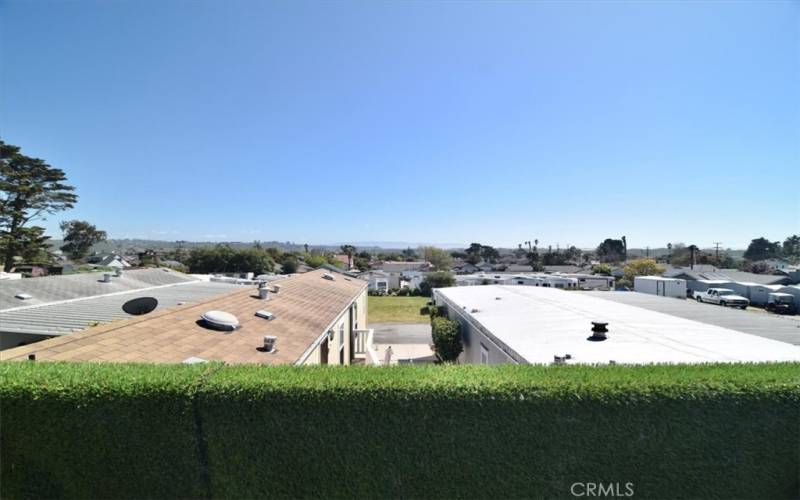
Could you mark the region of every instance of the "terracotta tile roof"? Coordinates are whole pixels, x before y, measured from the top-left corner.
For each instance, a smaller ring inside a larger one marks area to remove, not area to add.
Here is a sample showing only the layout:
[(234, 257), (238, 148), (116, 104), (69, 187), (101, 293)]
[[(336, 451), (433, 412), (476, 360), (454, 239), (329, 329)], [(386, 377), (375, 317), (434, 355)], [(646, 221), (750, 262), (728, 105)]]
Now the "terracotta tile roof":
[[(366, 282), (339, 275), (333, 281), (322, 278), (326, 271), (319, 270), (280, 280), (280, 292), (266, 301), (258, 299), (256, 287), (235, 291), (207, 301), (155, 312), (148, 315), (92, 328), (84, 331), (0, 352), (0, 360), (23, 360), (34, 353), (37, 360), (178, 363), (192, 357), (231, 363), (291, 364), (297, 361), (311, 345), (328, 327), (366, 288)], [(232, 332), (215, 331), (207, 328), (198, 322), (202, 313), (211, 310), (221, 310), (234, 314), (240, 322), (240, 328)], [(267, 353), (259, 351), (265, 335), (277, 336), (277, 353)], [(269, 321), (255, 316), (255, 312), (263, 308), (275, 314), (275, 319)]]

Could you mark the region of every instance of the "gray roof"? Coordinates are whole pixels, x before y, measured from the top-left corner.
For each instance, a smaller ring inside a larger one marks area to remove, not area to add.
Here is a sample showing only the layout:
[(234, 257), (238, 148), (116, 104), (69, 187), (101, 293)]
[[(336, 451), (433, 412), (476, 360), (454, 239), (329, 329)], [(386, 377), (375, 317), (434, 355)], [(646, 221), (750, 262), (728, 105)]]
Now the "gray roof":
[(726, 276), (733, 281), (740, 282), (749, 282), (766, 285), (773, 284), (789, 284), (792, 280), (785, 275), (758, 274), (731, 269), (720, 269), (719, 274)]
[(752, 311), (734, 309), (682, 299), (632, 292), (583, 292), (596, 297), (688, 319), (779, 341), (800, 345), (800, 316), (782, 316)]
[(687, 279), (698, 280), (723, 280), (737, 282), (742, 282), (755, 283), (763, 285), (776, 284), (788, 284), (793, 280), (785, 275), (780, 275), (758, 274), (731, 269), (718, 269), (708, 265), (702, 266), (696, 265), (694, 269), (678, 267), (670, 267), (663, 275), (666, 277), (678, 277), (682, 276)]
[(545, 265), (544, 268), (546, 272), (576, 273), (583, 271), (583, 268), (575, 265)]
[(0, 311), (0, 332), (13, 332), (57, 336), (83, 330), (89, 326), (132, 317), (122, 310), (122, 305), (129, 300), (142, 296), (155, 297), (158, 301), (158, 309), (173, 307), (181, 303), (201, 301), (236, 290), (241, 290), (243, 286), (228, 283), (196, 281), (165, 286), (153, 287), (97, 297), (84, 298), (5, 311)]
[[(84, 273), (71, 275), (61, 275), (3, 281), (0, 287), (0, 311), (24, 306), (39, 305), (59, 301), (103, 295), (111, 293), (122, 292), (158, 286), (197, 281), (197, 279), (181, 273), (164, 268), (151, 268), (138, 270), (124, 270), (122, 277), (112, 277), (111, 283), (102, 283), (103, 272)], [(24, 300), (14, 297), (21, 293), (30, 294), (32, 298)]]
[(506, 266), (504, 270), (506, 272), (531, 272), (532, 268), (529, 264), (511, 264)]
[(386, 261), (377, 266), (377, 269), (387, 272), (398, 272), (416, 270), (426, 271), (430, 267), (430, 263), (423, 261), (402, 262)]

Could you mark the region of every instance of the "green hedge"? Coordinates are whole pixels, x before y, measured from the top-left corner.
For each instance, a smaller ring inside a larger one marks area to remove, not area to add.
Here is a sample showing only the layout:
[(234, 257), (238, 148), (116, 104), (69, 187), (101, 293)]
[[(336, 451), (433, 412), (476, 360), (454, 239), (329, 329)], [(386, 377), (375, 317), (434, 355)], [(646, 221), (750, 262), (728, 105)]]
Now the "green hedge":
[(335, 368), (109, 365), (89, 365), (0, 362), (0, 428), (2, 472), (0, 494), (3, 498), (46, 497), (243, 497), (474, 498), (569, 497), (572, 483), (621, 483), (633, 483), (634, 496), (642, 498), (797, 498), (800, 486), (800, 364), (611, 367), (457, 366), (378, 368)]

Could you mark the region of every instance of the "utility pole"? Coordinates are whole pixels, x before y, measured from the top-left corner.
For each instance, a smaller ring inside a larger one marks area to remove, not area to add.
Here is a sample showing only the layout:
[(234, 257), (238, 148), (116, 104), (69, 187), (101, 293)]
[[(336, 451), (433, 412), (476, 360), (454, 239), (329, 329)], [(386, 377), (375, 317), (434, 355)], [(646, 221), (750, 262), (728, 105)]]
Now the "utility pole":
[(696, 252), (700, 249), (695, 245), (691, 245), (690, 244), (689, 249), (691, 253), (691, 259), (690, 268), (694, 270), (695, 260), (695, 256)]
[(714, 242), (715, 248), (715, 260), (718, 267), (719, 265), (719, 255), (720, 245), (723, 243), (721, 242)]
[(647, 246), (646, 249), (646, 258), (649, 258), (649, 246)]

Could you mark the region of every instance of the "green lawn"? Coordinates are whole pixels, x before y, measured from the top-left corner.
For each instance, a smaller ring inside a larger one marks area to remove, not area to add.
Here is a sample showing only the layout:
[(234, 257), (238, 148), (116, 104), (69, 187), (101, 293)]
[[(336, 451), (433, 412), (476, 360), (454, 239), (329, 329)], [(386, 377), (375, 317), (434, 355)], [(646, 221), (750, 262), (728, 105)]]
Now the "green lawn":
[(368, 323), (428, 323), (430, 320), (428, 315), (424, 315), (419, 312), (426, 305), (430, 298), (424, 297), (406, 297), (384, 296), (368, 296)]

